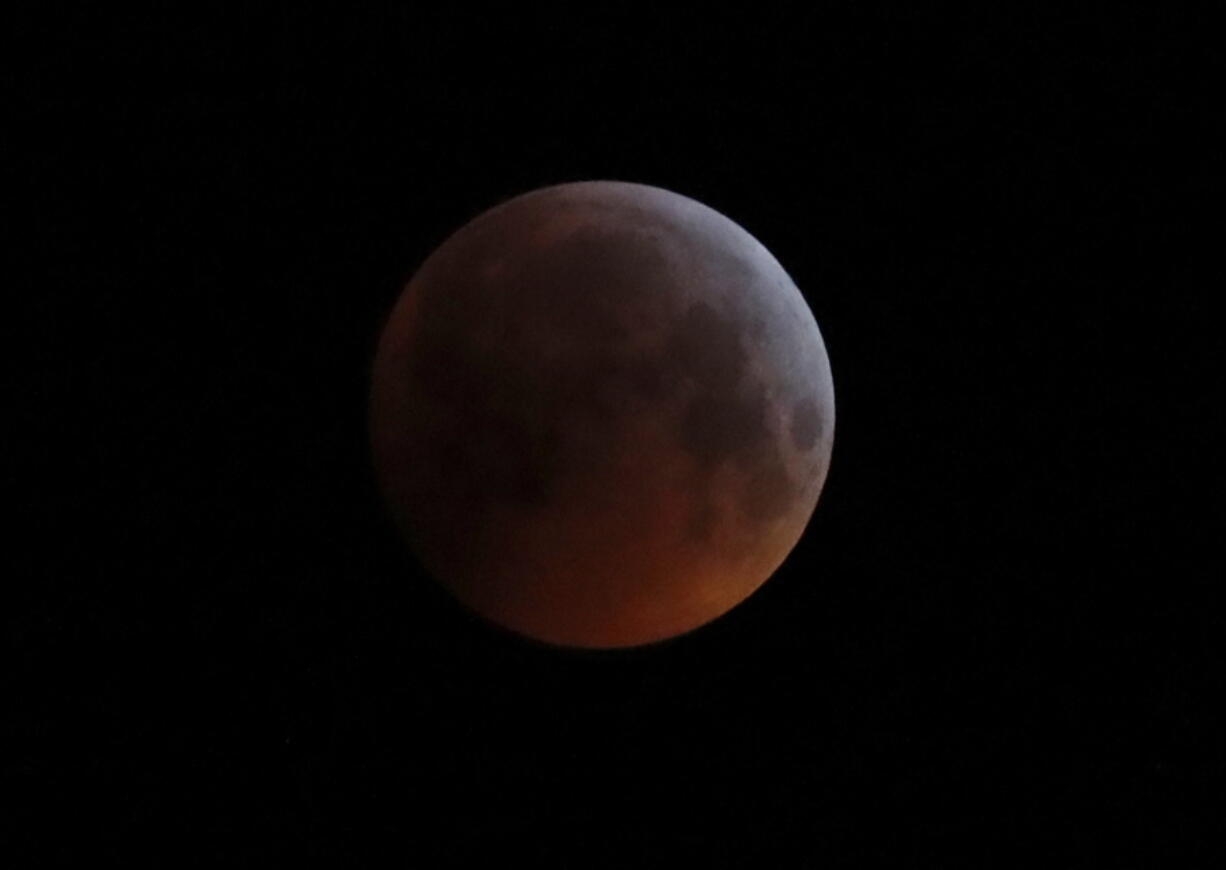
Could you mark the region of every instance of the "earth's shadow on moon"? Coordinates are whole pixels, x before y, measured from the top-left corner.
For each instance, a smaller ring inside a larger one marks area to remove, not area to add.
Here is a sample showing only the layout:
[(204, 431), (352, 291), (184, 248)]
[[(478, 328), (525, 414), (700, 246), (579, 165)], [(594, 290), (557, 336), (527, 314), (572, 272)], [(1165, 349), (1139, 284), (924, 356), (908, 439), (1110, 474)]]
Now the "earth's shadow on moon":
[(502, 203), (456, 232), (418, 269), (388, 320), (373, 369), (372, 432), (378, 472), (389, 505), (426, 569), (475, 613), (515, 636), (556, 648), (634, 647), (683, 637), (740, 603), (774, 572), (807, 525), (828, 467), (833, 431), (833, 390), (822, 338), (803, 298), (777, 261), (749, 234), (708, 207), (658, 188), (597, 181), (546, 188)]

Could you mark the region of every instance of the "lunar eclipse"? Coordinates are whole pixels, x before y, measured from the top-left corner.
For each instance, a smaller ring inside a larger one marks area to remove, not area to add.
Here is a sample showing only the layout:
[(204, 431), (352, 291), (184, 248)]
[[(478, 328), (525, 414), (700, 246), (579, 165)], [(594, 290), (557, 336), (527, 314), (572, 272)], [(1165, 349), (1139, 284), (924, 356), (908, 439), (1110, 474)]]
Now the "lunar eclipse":
[(817, 322), (794, 282), (766, 248), (732, 220), (692, 199), (657, 187), (597, 180), (542, 188), (501, 203), (460, 228), (426, 259), (396, 302), (378, 343), (372, 374), (370, 421), (376, 476), (399, 529), (428, 572), (468, 608), (504, 628), (552, 645), (593, 648), (627, 647), (659, 641), (700, 627), (741, 603), (774, 573), (800, 538), (815, 508), (829, 468), (835, 419), (831, 369)]

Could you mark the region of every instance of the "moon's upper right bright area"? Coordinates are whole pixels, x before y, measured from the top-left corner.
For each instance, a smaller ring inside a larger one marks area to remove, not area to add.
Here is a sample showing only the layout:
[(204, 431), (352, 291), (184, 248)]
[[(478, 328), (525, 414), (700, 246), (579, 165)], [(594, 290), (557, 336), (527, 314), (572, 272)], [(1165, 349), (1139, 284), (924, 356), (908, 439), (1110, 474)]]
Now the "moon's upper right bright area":
[(777, 569), (801, 536), (818, 500), (830, 462), (835, 416), (831, 372), (824, 344), (811, 310), (786, 272), (762, 244), (722, 214), (688, 197), (646, 185), (599, 181), (550, 186), (504, 202), (462, 227), (432, 254), (405, 288), (381, 336), (373, 370), (371, 425), (376, 471), (392, 513), (423, 565), (468, 608), (515, 632), (555, 645), (619, 648), (658, 641), (699, 627), (743, 601)]

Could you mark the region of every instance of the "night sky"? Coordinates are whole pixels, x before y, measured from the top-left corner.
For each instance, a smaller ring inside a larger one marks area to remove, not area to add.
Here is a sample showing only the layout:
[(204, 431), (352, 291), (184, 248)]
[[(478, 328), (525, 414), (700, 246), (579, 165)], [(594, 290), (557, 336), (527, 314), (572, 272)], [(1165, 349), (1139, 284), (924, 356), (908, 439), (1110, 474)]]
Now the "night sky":
[[(1210, 359), (1208, 298), (1223, 276), (1199, 253), (1194, 204), (1210, 185), (1191, 58), (1200, 24), (1165, 10), (1107, 20), (977, 12), (953, 19), (835, 4), (784, 12), (592, 13), (576, 19), (431, 12), (377, 4), (324, 17), (290, 6), (256, 14), (95, 13), (29, 23), (15, 84), (18, 156), (10, 162), (24, 261), (15, 290), (27, 352), (15, 387), (19, 450), (5, 643), (16, 666), (5, 693), (3, 779), (21, 797), (4, 850), (185, 866), (270, 866), (311, 857), (346, 866), (645, 866), (671, 859), (693, 866), (1096, 866), (1118, 854), (1188, 867), (1226, 811), (1221, 724), (1209, 715), (1223, 687), (1222, 611), (1208, 606), (1212, 562), (1201, 542), (1222, 520), (1220, 495), (1205, 509), (1221, 459), (1207, 456), (1219, 395), (1199, 385)], [(655, 184), (700, 200), (739, 222), (775, 254), (805, 296), (825, 336), (839, 413), (830, 476), (808, 531), (779, 573), (745, 604), (692, 636), (623, 653), (565, 652), (526, 642), (479, 623), (428, 581), (384, 515), (371, 469), (366, 420), (370, 365), (382, 320), (415, 267), (455, 229), (492, 205), (539, 186), (594, 177)]]

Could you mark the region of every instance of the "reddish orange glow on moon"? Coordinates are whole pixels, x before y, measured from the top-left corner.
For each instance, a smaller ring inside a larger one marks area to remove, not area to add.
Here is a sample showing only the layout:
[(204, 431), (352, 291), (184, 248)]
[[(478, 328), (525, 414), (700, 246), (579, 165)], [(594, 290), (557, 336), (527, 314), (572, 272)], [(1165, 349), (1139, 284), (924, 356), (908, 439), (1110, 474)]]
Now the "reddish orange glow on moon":
[(504, 202), (461, 228), (429, 257), (403, 291), (380, 338), (373, 370), (370, 428), (377, 475), (391, 511), (421, 563), (465, 605), (500, 626), (547, 643), (584, 647), (625, 647), (662, 640), (701, 626), (742, 602), (776, 570), (800, 537), (816, 505), (828, 469), (834, 429), (833, 385), (824, 343), (808, 305), (782, 267), (764, 247), (730, 219), (691, 199), (655, 187), (617, 182), (584, 182), (545, 188)]

